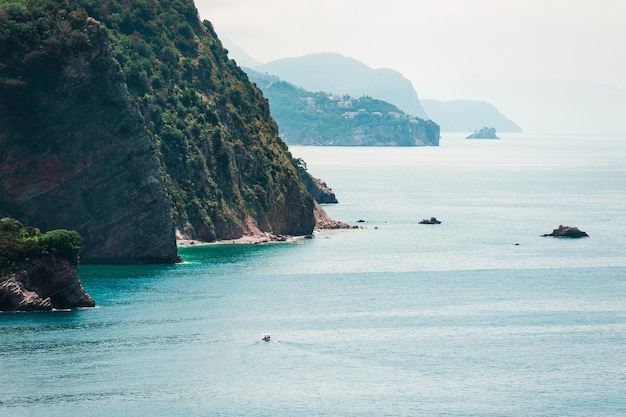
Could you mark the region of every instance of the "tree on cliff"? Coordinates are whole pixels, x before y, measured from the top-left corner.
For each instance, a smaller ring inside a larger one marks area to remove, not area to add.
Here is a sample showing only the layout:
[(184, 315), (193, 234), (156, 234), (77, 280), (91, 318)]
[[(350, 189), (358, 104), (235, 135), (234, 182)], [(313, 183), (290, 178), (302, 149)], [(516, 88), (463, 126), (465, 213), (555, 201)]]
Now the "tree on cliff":
[(24, 227), (22, 223), (14, 219), (5, 218), (0, 220), (0, 270), (8, 270), (27, 260), (40, 257), (47, 254), (52, 254), (66, 259), (73, 265), (77, 266), (79, 261), (79, 255), (82, 243), (82, 238), (77, 232), (62, 229), (50, 231), (42, 234), (38, 229), (31, 227)]

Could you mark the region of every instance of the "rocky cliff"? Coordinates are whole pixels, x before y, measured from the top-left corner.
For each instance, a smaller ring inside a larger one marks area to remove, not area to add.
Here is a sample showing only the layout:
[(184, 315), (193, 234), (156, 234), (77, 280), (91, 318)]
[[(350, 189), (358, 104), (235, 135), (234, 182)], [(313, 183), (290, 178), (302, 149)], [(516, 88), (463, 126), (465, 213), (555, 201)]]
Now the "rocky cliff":
[(313, 177), (307, 170), (305, 161), (299, 158), (296, 160), (297, 164), (297, 168), (301, 179), (307, 190), (313, 197), (318, 204), (336, 204), (338, 201), (333, 191), (325, 182), (318, 178)]
[(87, 294), (81, 284), (77, 271), (82, 239), (77, 232), (65, 230), (55, 230), (43, 234), (37, 229), (23, 226), (18, 220), (0, 218), (0, 311), (20, 311), (66, 309), (78, 307), (93, 307), (95, 303), (91, 296)]
[(332, 144), (342, 146), (438, 146), (440, 137), (439, 126), (435, 123), (429, 120), (416, 120), (414, 119), (402, 124), (393, 126), (362, 126), (355, 130), (352, 135), (337, 137)]
[(18, 270), (10, 273), (0, 273), (0, 311), (46, 311), (56, 309), (70, 309), (80, 307), (94, 307), (95, 303), (93, 299), (84, 289), (78, 276), (77, 266), (73, 265), (65, 259), (50, 255), (22, 264)]
[(314, 201), (299, 178), (295, 164), (284, 143), (280, 139), (266, 100), (225, 52), (210, 23), (199, 21), (193, 1), (149, 2), (89, 0), (24, 4), (0, 0), (0, 23), (7, 28), (0, 38), (0, 212), (47, 230), (57, 228), (76, 229), (84, 238), (83, 262), (174, 262), (177, 258), (175, 235), (208, 241), (236, 238), (257, 230), (269, 233), (297, 235), (310, 234), (315, 226)]
[(0, 92), (0, 178), (0, 214), (14, 217), (45, 230), (60, 228), (75, 229), (84, 237), (83, 260), (90, 262), (170, 262), (176, 260), (177, 253), (170, 207), (166, 200), (159, 163), (154, 146), (143, 126), (143, 119), (131, 100), (118, 64), (113, 58), (104, 27), (92, 18), (84, 18), (77, 30), (86, 35), (79, 47), (70, 39), (60, 34), (60, 50), (55, 55), (29, 59), (30, 52), (23, 57), (24, 67), (14, 68), (13, 83), (5, 81)]

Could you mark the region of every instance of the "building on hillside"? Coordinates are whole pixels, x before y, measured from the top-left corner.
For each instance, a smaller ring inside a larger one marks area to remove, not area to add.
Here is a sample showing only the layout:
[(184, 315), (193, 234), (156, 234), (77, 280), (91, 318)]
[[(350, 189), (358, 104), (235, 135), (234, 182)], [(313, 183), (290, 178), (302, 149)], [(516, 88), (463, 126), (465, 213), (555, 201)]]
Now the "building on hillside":
[(310, 110), (315, 110), (316, 108), (316, 100), (312, 97), (307, 97), (304, 99), (307, 105), (307, 109)]

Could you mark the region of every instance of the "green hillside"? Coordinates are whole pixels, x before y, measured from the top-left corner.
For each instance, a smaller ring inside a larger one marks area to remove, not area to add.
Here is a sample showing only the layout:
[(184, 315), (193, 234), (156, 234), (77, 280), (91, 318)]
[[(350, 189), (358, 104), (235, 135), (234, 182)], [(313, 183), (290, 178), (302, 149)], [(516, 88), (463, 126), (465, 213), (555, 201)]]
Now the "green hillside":
[(281, 137), (287, 144), (311, 145), (374, 146), (395, 146), (438, 145), (439, 137), (438, 127), (435, 123), (409, 116), (390, 103), (368, 97), (354, 98), (346, 95), (339, 97), (326, 92), (313, 93), (281, 80), (275, 76), (260, 73), (246, 68), (248, 76), (262, 91), (269, 101), (272, 115), (278, 124)]

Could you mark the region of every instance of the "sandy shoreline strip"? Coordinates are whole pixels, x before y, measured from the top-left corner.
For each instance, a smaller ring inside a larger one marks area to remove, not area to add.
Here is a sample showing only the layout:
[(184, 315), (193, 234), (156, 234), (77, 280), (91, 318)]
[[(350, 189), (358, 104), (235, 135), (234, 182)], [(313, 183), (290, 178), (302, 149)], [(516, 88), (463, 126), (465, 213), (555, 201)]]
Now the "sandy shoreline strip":
[(177, 238), (177, 246), (182, 247), (189, 246), (208, 245), (231, 244), (257, 244), (277, 242), (286, 242), (308, 237), (309, 236), (294, 236), (276, 235), (268, 233), (257, 235), (249, 235), (234, 239), (218, 240), (210, 242), (200, 240), (181, 238)]

